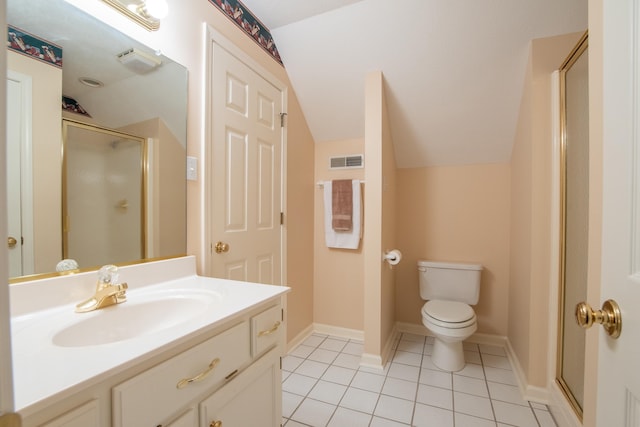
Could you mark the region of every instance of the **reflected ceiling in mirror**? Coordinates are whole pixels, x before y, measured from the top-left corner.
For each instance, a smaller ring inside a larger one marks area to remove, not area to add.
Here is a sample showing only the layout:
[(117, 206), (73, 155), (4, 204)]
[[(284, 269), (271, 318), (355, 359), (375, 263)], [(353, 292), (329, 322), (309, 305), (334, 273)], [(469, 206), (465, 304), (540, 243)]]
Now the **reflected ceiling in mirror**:
[[(170, 59), (108, 26), (62, 0), (7, 0), (7, 24), (61, 47), (63, 51), (63, 64), (61, 80), (61, 95), (75, 100), (89, 115), (79, 115), (66, 111), (61, 113), (62, 98), (57, 103), (60, 109), (49, 116), (60, 116), (107, 128), (134, 133), (148, 139), (150, 148), (148, 168), (156, 170), (155, 178), (149, 182), (148, 203), (154, 216), (147, 221), (146, 237), (150, 248), (148, 258), (159, 258), (182, 255), (186, 252), (186, 188), (185, 173), (186, 145), (187, 70)], [(62, 193), (61, 157), (49, 156), (46, 165), (36, 164), (37, 151), (43, 144), (53, 153), (61, 153), (61, 132), (54, 129), (36, 141), (36, 132), (42, 130), (34, 108), (33, 171), (47, 170), (57, 175), (50, 175), (45, 183), (39, 183), (34, 172), (32, 200), (25, 201), (33, 206), (33, 242), (25, 241), (25, 246), (38, 247), (38, 227), (50, 231), (62, 228), (60, 196), (55, 201), (48, 200), (46, 212), (42, 210), (42, 188), (36, 189), (38, 185), (47, 187), (46, 195)], [(54, 257), (50, 255), (43, 267), (36, 260), (31, 270), (24, 270), (25, 275), (50, 273), (55, 271)], [(62, 257), (61, 239), (47, 240), (46, 245), (58, 254), (57, 261)], [(39, 224), (39, 218), (48, 214), (58, 215), (59, 222), (46, 226)], [(33, 90), (33, 106), (47, 103), (39, 99), (39, 90)], [(8, 52), (8, 68), (13, 67), (12, 56), (21, 57), (18, 53)], [(166, 207), (180, 206), (179, 213), (166, 214)], [(42, 67), (53, 67), (31, 58), (28, 62)], [(174, 162), (170, 167), (157, 162), (170, 160)], [(98, 267), (80, 265), (81, 269)], [(9, 181), (10, 187), (21, 184)], [(112, 261), (105, 259), (103, 265)], [(164, 174), (171, 169), (171, 175)], [(85, 236), (91, 242), (92, 236)]]

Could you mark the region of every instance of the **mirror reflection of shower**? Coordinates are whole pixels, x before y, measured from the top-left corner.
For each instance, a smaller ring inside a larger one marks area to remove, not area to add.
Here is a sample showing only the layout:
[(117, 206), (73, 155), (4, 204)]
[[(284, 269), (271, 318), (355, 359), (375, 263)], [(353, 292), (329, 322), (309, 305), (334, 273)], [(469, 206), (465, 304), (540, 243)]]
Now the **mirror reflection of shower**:
[(76, 260), (81, 268), (94, 267), (106, 263), (117, 263), (146, 257), (145, 241), (147, 150), (145, 138), (70, 120), (63, 120), (63, 257)]

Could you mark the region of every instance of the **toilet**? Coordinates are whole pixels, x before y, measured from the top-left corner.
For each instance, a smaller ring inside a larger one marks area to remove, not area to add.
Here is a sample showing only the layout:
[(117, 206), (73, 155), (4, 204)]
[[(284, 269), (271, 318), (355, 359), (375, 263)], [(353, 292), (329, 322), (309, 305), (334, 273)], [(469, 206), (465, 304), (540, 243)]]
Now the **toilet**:
[(471, 306), (478, 303), (482, 265), (435, 262), (420, 260), (418, 263), (420, 295), (423, 300), (427, 300), (422, 309), (422, 324), (435, 336), (435, 341), (432, 356), (433, 363), (440, 369), (451, 372), (458, 371), (464, 368), (465, 364), (462, 342), (477, 330), (477, 321), (475, 313)]

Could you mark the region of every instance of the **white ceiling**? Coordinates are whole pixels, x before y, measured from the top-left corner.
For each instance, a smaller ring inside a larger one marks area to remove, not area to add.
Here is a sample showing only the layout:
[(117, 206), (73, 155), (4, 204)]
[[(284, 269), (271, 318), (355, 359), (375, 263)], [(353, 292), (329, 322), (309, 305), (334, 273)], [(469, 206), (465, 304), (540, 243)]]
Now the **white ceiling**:
[(242, 0), (245, 4), (271, 31), (316, 142), (364, 137), (364, 78), (369, 71), (383, 71), (386, 83), (387, 103), (398, 166), (403, 168), (439, 165), (508, 162), (515, 133), (530, 40), (585, 30), (587, 26), (587, 2), (582, 0), (372, 0)]

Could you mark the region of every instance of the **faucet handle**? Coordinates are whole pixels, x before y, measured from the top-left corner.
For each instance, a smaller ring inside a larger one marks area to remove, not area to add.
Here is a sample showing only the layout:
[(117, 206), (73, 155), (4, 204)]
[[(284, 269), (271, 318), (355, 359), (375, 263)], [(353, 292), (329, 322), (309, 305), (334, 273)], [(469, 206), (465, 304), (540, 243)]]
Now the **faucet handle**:
[(119, 276), (118, 267), (114, 265), (106, 265), (101, 267), (98, 273), (98, 283), (102, 285), (113, 285), (117, 283)]

